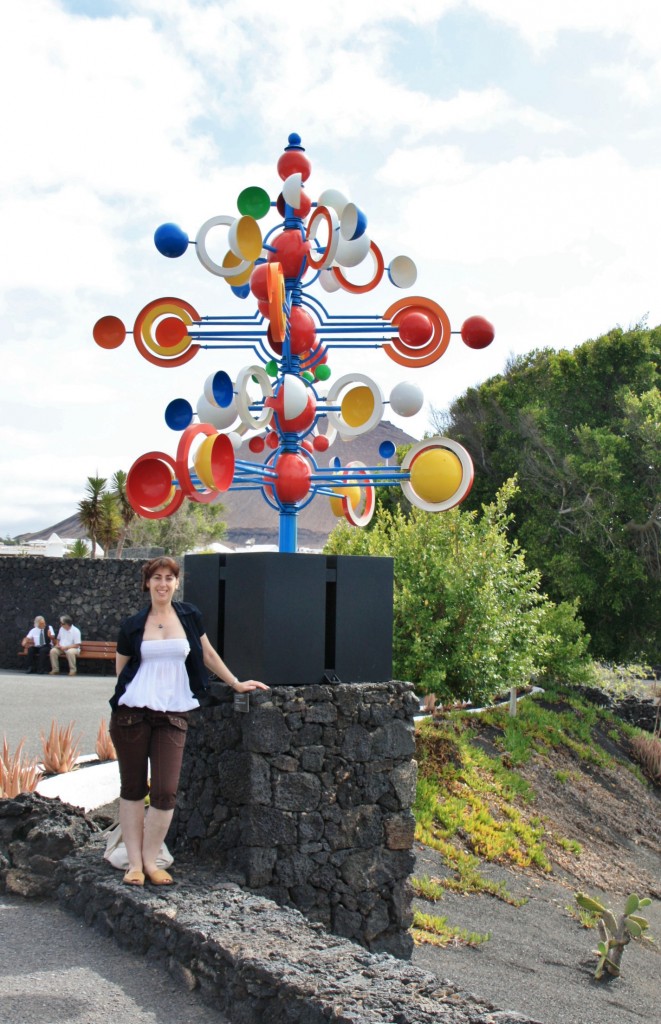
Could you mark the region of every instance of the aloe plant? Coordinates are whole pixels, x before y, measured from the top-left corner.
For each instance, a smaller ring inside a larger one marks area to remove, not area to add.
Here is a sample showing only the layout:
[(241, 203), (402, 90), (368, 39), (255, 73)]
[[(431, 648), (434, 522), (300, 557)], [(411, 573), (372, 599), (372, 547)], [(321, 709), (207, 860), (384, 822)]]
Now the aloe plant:
[(0, 798), (13, 798), (24, 792), (34, 792), (38, 783), (42, 777), (42, 772), (37, 768), (36, 760), (29, 761), (23, 760), (23, 747), (26, 739), (21, 740), (14, 754), (10, 754), (6, 737), (3, 736), (3, 745), (0, 757)]
[(106, 720), (102, 718), (97, 735), (95, 749), (99, 761), (117, 760), (116, 752), (106, 724)]
[(594, 952), (598, 959), (595, 978), (602, 979), (605, 972), (619, 978), (621, 961), (625, 947), (631, 940), (641, 938), (649, 927), (648, 921), (637, 913), (640, 909), (650, 905), (652, 901), (648, 898), (641, 899), (635, 894), (630, 894), (626, 900), (623, 912), (617, 918), (611, 909), (607, 908), (599, 901), (579, 891), (575, 896), (576, 901), (581, 908), (600, 915), (597, 923), (600, 939)]
[(59, 774), (72, 771), (76, 765), (79, 749), (79, 738), (74, 742), (73, 737), (74, 721), (70, 722), (68, 726), (58, 728), (56, 721), (53, 719), (48, 737), (41, 731), (41, 738), (43, 749), (43, 763), (45, 771), (52, 774)]

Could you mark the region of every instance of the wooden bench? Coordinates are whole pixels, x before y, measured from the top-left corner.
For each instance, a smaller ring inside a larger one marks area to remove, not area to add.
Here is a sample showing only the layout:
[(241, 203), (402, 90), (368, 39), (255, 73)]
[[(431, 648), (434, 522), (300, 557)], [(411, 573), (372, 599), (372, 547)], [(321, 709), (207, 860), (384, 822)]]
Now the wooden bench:
[[(103, 640), (82, 640), (80, 646), (80, 652), (77, 657), (77, 661), (86, 660), (115, 661), (116, 651), (116, 642)], [(19, 656), (26, 656), (27, 648), (33, 645), (31, 640), (27, 643), (25, 648), (18, 652)], [(66, 653), (60, 652), (60, 659), (66, 660)]]

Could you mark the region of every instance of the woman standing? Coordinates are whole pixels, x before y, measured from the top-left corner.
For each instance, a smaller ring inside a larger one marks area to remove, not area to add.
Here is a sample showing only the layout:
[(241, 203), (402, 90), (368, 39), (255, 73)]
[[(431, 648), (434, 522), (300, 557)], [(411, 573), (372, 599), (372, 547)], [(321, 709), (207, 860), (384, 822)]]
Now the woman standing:
[[(142, 567), (143, 590), (150, 594), (150, 604), (141, 611), (125, 620), (120, 629), (116, 654), (117, 684), (111, 702), (112, 712), (109, 731), (117, 752), (121, 781), (119, 813), (122, 836), (127, 848), (129, 864), (123, 880), (126, 884), (144, 885), (145, 874), (154, 885), (170, 885), (173, 881), (168, 872), (158, 868), (156, 860), (173, 816), (187, 730), (187, 712), (199, 706), (198, 697), (207, 690), (209, 670), (239, 693), (269, 688), (255, 679), (241, 682), (234, 676), (211, 645), (204, 631), (200, 612), (194, 605), (173, 601), (179, 584), (180, 566), (170, 557), (157, 557)], [(144, 799), (149, 792), (151, 804), (145, 816)]]

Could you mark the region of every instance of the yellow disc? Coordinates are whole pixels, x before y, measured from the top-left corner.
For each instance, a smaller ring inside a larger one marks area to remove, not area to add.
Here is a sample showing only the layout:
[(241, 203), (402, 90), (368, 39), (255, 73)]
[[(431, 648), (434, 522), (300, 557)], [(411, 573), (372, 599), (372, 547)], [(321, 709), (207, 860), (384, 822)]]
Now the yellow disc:
[[(225, 279), (230, 287), (237, 287), (247, 283), (249, 281), (254, 268), (254, 264), (250, 263), (248, 268), (244, 271), (226, 278)], [(230, 268), (239, 266), (243, 261), (240, 257), (236, 256), (231, 250), (226, 253), (222, 263), (223, 268)]]
[(463, 469), (460, 459), (452, 452), (446, 449), (432, 448), (421, 453), (413, 462), (410, 468), (410, 481), (413, 491), (423, 500), (433, 504), (449, 500), (457, 491), (462, 483), (463, 475)]
[[(252, 262), (258, 258), (262, 250), (262, 237), (260, 229), (255, 219), (249, 216), (242, 216), (230, 230), (230, 244), (236, 254)], [(231, 245), (235, 237), (236, 247)]]
[[(347, 486), (345, 487), (337, 487), (333, 488), (334, 493), (347, 496), (352, 508), (356, 509), (360, 501), (361, 495), (361, 488), (358, 486)], [(336, 518), (344, 515), (341, 498), (329, 498), (331, 509)]]
[(374, 412), (375, 404), (374, 396), (371, 389), (366, 386), (358, 386), (348, 391), (341, 402), (341, 417), (347, 425), (354, 428), (362, 425), (368, 421)]
[(214, 480), (212, 468), (212, 461), (213, 448), (218, 435), (213, 434), (206, 437), (199, 446), (193, 460), (196, 472), (203, 484), (210, 489), (216, 489), (216, 484)]

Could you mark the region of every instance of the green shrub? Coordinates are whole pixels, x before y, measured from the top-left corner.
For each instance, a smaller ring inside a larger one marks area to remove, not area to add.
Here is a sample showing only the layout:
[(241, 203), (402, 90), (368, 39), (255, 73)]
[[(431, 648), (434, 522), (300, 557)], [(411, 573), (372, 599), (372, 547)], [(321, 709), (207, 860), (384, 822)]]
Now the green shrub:
[(434, 692), (443, 700), (489, 701), (505, 688), (526, 686), (533, 677), (553, 670), (578, 678), (587, 663), (581, 628), (572, 605), (553, 605), (539, 590), (540, 573), (527, 567), (523, 552), (507, 536), (512, 518), (506, 508), (516, 491), (514, 480), (505, 484), (492, 505), (484, 507), (481, 515), (456, 509), (436, 516), (413, 508), (407, 517), (400, 509), (380, 509), (372, 530), (356, 530), (343, 523), (331, 534), (325, 550), (332, 554), (393, 556), (395, 578), (393, 655), (395, 675), (412, 681), (423, 693)]

